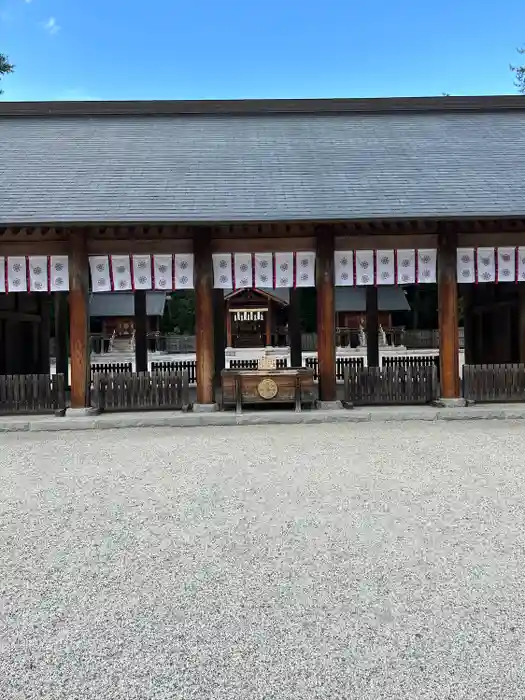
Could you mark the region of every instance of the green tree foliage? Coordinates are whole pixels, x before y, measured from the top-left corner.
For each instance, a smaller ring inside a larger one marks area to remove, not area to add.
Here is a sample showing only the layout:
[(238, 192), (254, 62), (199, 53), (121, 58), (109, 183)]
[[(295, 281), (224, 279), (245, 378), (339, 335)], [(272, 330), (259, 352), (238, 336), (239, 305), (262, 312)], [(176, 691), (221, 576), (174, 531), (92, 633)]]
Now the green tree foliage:
[(195, 332), (195, 295), (192, 290), (187, 292), (178, 292), (169, 298), (165, 307), (165, 311), (161, 323), (161, 327), (164, 332), (170, 332), (174, 331), (183, 335), (193, 335)]
[[(522, 94), (525, 94), (525, 65), (517, 66), (511, 66), (510, 67), (515, 76), (515, 85)], [(520, 55), (525, 55), (525, 48), (522, 48), (517, 50)]]
[[(14, 71), (14, 65), (10, 63), (7, 56), (1, 53), (0, 54), (0, 81), (2, 77)], [(3, 92), (0, 88), (0, 95)]]

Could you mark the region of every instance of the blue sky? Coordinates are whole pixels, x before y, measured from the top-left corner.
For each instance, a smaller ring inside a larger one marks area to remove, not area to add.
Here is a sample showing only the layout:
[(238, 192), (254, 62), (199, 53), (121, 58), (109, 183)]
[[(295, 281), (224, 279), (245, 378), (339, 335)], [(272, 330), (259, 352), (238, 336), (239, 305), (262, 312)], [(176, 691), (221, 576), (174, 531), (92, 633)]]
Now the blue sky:
[(268, 0), (259, 3), (248, 0), (185, 0), (148, 0), (0, 0), (0, 52), (7, 53), (17, 68), (15, 75), (2, 80), (5, 100), (76, 99), (195, 99), (211, 98), (368, 96), (513, 93), (514, 89), (508, 63), (517, 60), (516, 47), (525, 44), (525, 0), (339, 0)]

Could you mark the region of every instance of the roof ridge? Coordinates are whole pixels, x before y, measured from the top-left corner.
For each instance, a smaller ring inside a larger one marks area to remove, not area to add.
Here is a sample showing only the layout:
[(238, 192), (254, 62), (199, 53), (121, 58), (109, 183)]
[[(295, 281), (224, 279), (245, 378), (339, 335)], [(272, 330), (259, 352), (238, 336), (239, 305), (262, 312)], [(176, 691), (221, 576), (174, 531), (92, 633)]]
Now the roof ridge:
[(489, 96), (392, 97), (386, 98), (332, 98), (310, 99), (257, 99), (235, 100), (154, 100), (114, 101), (59, 101), (37, 102), (0, 102), (0, 116), (123, 116), (210, 115), (229, 115), (298, 114), (363, 113), (478, 111), (525, 110), (525, 95), (496, 95)]

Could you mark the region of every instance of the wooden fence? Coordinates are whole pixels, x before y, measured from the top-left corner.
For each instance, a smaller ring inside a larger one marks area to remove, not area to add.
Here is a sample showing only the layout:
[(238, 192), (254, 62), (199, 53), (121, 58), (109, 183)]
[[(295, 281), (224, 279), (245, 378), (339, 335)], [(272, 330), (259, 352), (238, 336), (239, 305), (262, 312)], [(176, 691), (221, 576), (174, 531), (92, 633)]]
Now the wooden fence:
[(60, 374), (51, 375), (47, 374), (37, 375), (8, 375), (0, 376), (0, 414), (44, 414), (48, 413), (63, 414), (66, 408), (65, 395), (65, 384), (64, 375)]
[(359, 405), (386, 405), (427, 404), (437, 399), (438, 391), (437, 371), (435, 366), (411, 367), (406, 368), (398, 367), (377, 368), (373, 367), (367, 368), (363, 367), (355, 368), (348, 366), (345, 368), (344, 389), (344, 399), (348, 404)]
[(159, 361), (151, 363), (151, 372), (167, 372), (182, 373), (186, 372), (188, 375), (189, 384), (196, 384), (197, 379), (196, 370), (196, 360), (190, 360), (188, 361)]
[(159, 410), (188, 410), (190, 405), (189, 396), (189, 382), (187, 372), (157, 371), (149, 373), (136, 373), (96, 374), (94, 379), (93, 400), (94, 407), (104, 411)]
[[(364, 359), (360, 357), (336, 357), (336, 380), (343, 380), (345, 367), (353, 368), (355, 369), (364, 367)], [(306, 358), (305, 365), (308, 368), (313, 369), (314, 375), (314, 380), (318, 380), (318, 359), (314, 357), (315, 358)]]
[(437, 376), (439, 381), (439, 370), (440, 364), (439, 355), (415, 355), (411, 356), (384, 356), (381, 361), (381, 365), (384, 369), (390, 367), (403, 369), (427, 367), (436, 367)]
[(525, 364), (483, 364), (481, 365), (464, 365), (463, 372), (463, 394), (465, 399), (478, 402), (508, 402), (525, 401)]
[(91, 363), (91, 382), (93, 383), (94, 378), (95, 374), (106, 374), (125, 373), (129, 374), (132, 373), (132, 362), (121, 362), (119, 363), (116, 362), (112, 363)]

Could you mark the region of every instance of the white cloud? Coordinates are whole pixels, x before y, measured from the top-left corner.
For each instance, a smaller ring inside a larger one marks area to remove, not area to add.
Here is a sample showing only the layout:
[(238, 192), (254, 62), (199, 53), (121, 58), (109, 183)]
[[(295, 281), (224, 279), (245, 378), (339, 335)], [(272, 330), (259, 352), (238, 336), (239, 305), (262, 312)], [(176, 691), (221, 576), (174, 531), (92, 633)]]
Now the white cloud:
[(45, 29), (52, 35), (56, 34), (60, 29), (60, 27), (57, 23), (55, 17), (50, 17), (44, 24), (44, 29)]

